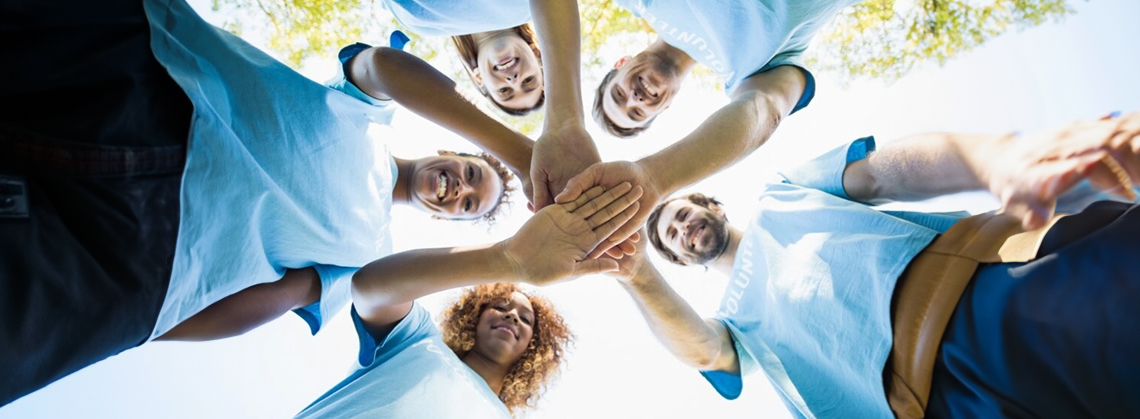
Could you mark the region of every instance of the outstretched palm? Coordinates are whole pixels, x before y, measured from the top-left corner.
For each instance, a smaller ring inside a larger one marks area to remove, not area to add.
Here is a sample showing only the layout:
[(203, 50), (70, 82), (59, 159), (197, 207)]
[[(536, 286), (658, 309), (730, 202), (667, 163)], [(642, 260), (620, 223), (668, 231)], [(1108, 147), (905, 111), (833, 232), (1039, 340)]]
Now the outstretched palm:
[(524, 281), (536, 285), (547, 285), (568, 277), (608, 271), (617, 269), (617, 263), (611, 260), (592, 260), (587, 257), (593, 249), (636, 214), (640, 207), (638, 200), (642, 195), (642, 189), (625, 182), (607, 190), (601, 187), (594, 187), (574, 200), (566, 203), (548, 206), (540, 211), (525, 224), (516, 235), (506, 242), (506, 253), (518, 277)]

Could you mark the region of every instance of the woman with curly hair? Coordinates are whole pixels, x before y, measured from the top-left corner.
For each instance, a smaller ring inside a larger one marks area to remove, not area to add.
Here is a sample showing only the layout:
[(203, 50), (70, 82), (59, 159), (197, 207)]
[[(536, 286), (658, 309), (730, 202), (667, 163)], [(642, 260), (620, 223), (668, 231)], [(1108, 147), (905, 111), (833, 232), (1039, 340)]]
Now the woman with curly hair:
[[(351, 313), (360, 341), (359, 368), (298, 414), (297, 418), (356, 417), (413, 418), (508, 418), (534, 406), (546, 386), (556, 375), (571, 334), (549, 302), (521, 291), (515, 284), (546, 285), (576, 276), (617, 270), (617, 262), (611, 259), (588, 259), (588, 253), (637, 212), (642, 189), (625, 183), (611, 189), (595, 188), (573, 202), (548, 206), (538, 212), (512, 237), (498, 243), (466, 248), (421, 249), (395, 254), (370, 263), (354, 274), (352, 282), (353, 308)], [(438, 330), (416, 299), (439, 291), (475, 285), (444, 313)]]

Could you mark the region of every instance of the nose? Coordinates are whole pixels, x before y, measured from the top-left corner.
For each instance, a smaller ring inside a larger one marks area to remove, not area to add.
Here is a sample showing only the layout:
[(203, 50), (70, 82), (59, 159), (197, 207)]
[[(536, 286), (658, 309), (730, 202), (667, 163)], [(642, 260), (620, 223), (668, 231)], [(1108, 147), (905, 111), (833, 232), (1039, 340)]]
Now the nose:
[(454, 193), (456, 197), (466, 196), (471, 193), (473, 189), (470, 185), (463, 181), (457, 180), (454, 186)]
[(514, 81), (519, 79), (519, 74), (516, 70), (516, 72), (513, 72), (506, 75), (506, 80), (509, 81)]
[(512, 311), (508, 311), (505, 315), (505, 319), (513, 322), (517, 324), (519, 321), (516, 311), (517, 310), (510, 310)]

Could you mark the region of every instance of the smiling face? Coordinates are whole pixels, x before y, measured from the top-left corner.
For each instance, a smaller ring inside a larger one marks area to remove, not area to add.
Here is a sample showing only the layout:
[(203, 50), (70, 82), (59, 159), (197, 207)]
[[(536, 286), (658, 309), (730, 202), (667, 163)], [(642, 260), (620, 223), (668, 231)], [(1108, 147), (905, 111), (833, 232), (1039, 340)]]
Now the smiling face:
[(635, 56), (618, 62), (615, 75), (602, 89), (603, 97), (601, 105), (603, 113), (614, 125), (626, 129), (644, 127), (656, 116), (669, 107), (685, 76), (676, 64), (656, 54), (643, 52)]
[(411, 200), (413, 205), (425, 211), (446, 219), (473, 219), (481, 217), (495, 208), (504, 192), (502, 177), (482, 158), (461, 156), (448, 152), (443, 152), (440, 156), (423, 158), (415, 161), (411, 173)]
[(484, 39), (478, 43), (475, 62), (476, 66), (473, 70), (477, 83), (481, 85), (491, 99), (502, 107), (513, 110), (527, 110), (535, 108), (543, 96), (544, 91), (542, 66), (538, 51), (529, 44), (514, 30), (504, 30)]
[(721, 255), (728, 246), (729, 237), (727, 220), (719, 205), (711, 204), (707, 207), (694, 203), (687, 199), (675, 199), (662, 206), (656, 226), (649, 226), (655, 229), (661, 245), (667, 252), (662, 252), (667, 259), (682, 265), (705, 264)]
[(510, 294), (510, 298), (501, 298), (493, 301), (481, 312), (475, 331), (475, 341), (472, 351), (487, 359), (493, 360), (503, 365), (512, 365), (520, 359), (526, 350), (532, 338), (535, 318), (534, 308), (526, 295), (516, 291)]

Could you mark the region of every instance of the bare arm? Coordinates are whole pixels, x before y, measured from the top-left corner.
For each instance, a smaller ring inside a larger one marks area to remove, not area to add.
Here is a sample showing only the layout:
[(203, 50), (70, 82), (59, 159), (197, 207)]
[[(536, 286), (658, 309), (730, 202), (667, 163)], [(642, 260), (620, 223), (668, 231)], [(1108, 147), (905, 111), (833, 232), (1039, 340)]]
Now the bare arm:
[(520, 133), (505, 126), (484, 113), (462, 96), (457, 90), (453, 81), (419, 58), (400, 50), (384, 47), (374, 47), (361, 52), (350, 61), (348, 79), (368, 95), (380, 99), (392, 99), (419, 115), (467, 139), (482, 149), (500, 159), (527, 184), (529, 178), (533, 141)]
[(851, 164), (844, 170), (843, 187), (850, 197), (863, 202), (909, 201), (925, 199), (941, 195), (972, 190), (987, 190), (1002, 201), (1002, 211), (1022, 220), (1023, 228), (1033, 229), (1041, 226), (1052, 216), (1057, 198), (1081, 181), (1087, 179), (1098, 188), (1119, 194), (1131, 200), (1135, 198), (1132, 188), (1140, 176), (1140, 113), (1133, 113), (1119, 118), (1108, 118), (1095, 121), (1077, 121), (1061, 127), (1024, 136), (1008, 135), (980, 135), (937, 133), (917, 135), (886, 145), (866, 159)]
[(706, 178), (746, 157), (767, 142), (782, 120), (789, 115), (801, 96), (807, 80), (801, 70), (791, 66), (781, 66), (744, 80), (729, 103), (714, 113), (694, 131), (676, 143), (639, 161), (654, 177), (654, 181), (660, 188), (664, 196), (668, 196), (681, 188)]
[(547, 98), (543, 131), (534, 148), (531, 165), (531, 178), (533, 182), (533, 205), (536, 210), (553, 203), (553, 198), (565, 185), (573, 177), (600, 160), (596, 145), (585, 129), (580, 82), (580, 27), (577, 0), (529, 0), (543, 59), (545, 93)]
[(892, 201), (917, 201), (942, 195), (973, 190), (985, 190), (988, 183), (990, 160), (1002, 154), (1012, 140), (1010, 136), (939, 133), (928, 133), (909, 137), (886, 145), (863, 160), (848, 165), (843, 176), (843, 186), (848, 195), (854, 200), (871, 203), (880, 203)]
[(307, 306), (320, 299), (321, 285), (317, 272), (311, 268), (296, 270), (289, 270), (279, 281), (255, 285), (222, 299), (179, 324), (155, 340), (202, 341), (221, 339), (241, 335), (281, 316), (289, 311)]
[(644, 262), (631, 279), (618, 281), (631, 296), (657, 339), (679, 360), (692, 367), (704, 371), (721, 371), (736, 374), (740, 373), (739, 360), (730, 334), (723, 324), (713, 319), (702, 319), (665, 281), (650, 263)]

